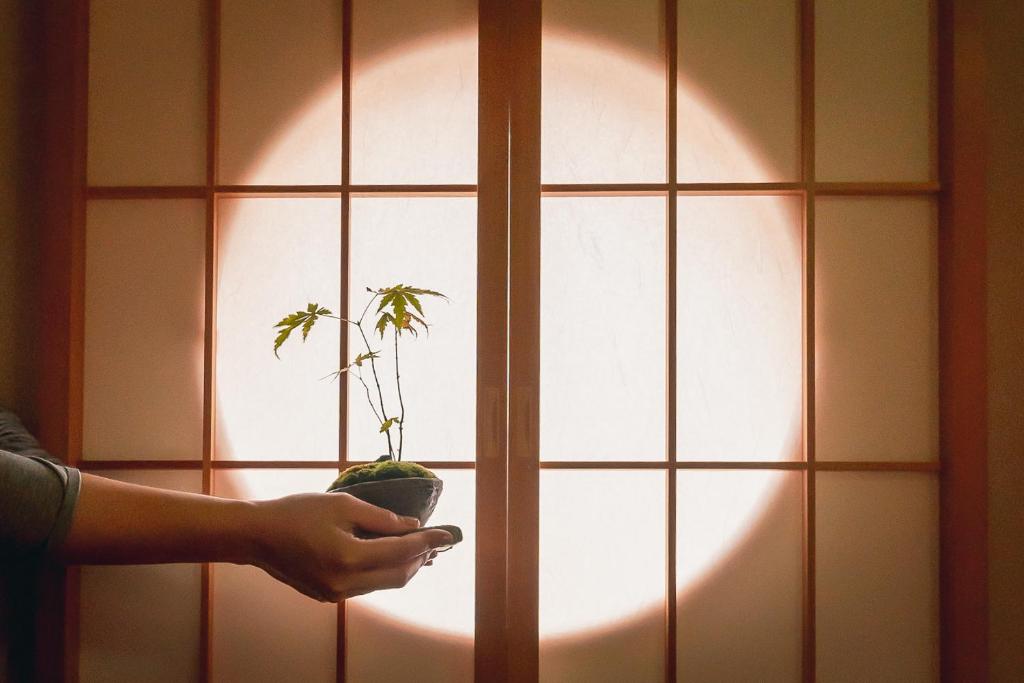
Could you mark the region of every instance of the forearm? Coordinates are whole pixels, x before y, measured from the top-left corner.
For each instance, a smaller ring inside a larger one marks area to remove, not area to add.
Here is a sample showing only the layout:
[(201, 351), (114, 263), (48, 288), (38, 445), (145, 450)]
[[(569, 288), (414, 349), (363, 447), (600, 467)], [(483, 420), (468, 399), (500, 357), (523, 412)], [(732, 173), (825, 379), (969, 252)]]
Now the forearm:
[(69, 563), (94, 564), (132, 564), (194, 562), (222, 562), (249, 563), (256, 560), (257, 506), (252, 503), (134, 485), (83, 473), (80, 493), (68, 536), (57, 553), (60, 560)]

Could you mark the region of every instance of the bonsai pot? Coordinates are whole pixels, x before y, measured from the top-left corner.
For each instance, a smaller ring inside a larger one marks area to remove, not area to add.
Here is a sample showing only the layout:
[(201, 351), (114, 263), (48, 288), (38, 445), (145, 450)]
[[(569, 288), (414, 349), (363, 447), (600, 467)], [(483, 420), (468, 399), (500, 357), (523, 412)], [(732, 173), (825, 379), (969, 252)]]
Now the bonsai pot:
[(399, 515), (418, 518), (421, 525), (425, 525), (435, 509), (439, 497), (443, 489), (443, 483), (441, 479), (424, 477), (403, 477), (361, 482), (342, 486), (332, 485), (327, 492), (347, 493), (363, 501), (389, 510)]

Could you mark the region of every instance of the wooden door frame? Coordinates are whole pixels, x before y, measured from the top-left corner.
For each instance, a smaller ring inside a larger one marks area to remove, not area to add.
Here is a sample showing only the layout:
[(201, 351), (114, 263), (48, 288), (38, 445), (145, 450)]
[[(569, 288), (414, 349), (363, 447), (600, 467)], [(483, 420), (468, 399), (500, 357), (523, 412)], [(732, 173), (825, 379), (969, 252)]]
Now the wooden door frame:
[[(936, 0), (938, 27), (939, 272), (940, 412), (940, 547), (941, 671), (943, 680), (986, 680), (988, 671), (986, 330), (985, 289), (985, 73), (982, 31), (983, 7), (969, 0)], [(28, 46), (42, 64), (37, 75), (45, 106), (40, 143), (39, 220), (40, 250), (41, 366), (36, 404), (40, 440), (47, 449), (75, 464), (81, 449), (85, 182), (85, 123), (88, 15), (86, 0), (54, 0), (43, 4), (36, 16), (35, 44)], [(503, 482), (506, 476), (522, 491), (536, 490), (536, 464), (507, 456), (504, 444), (518, 444), (515, 452), (535, 451), (538, 425), (533, 387), (505, 396), (506, 368), (478, 367), (478, 440), (481, 489), (494, 493), (503, 513), (509, 501)], [(536, 670), (515, 673), (516, 656), (533, 648), (512, 632), (536, 634), (536, 611), (527, 614), (507, 609), (517, 589), (534, 594), (536, 586), (508, 586), (507, 566), (478, 559), (477, 573), (481, 599), (499, 622), (478, 635), (477, 678), (533, 680)], [(73, 568), (66, 583), (59, 569), (51, 571), (37, 622), (37, 668), (40, 680), (77, 679), (77, 584)], [(533, 192), (540, 147), (516, 152), (526, 165), (512, 166), (499, 154), (480, 157), (480, 230), (491, 234), (479, 253), (480, 263), (501, 264), (510, 247), (493, 233), (507, 219), (515, 233), (518, 217), (508, 215), (500, 190), (487, 205), (482, 190), (507, 184), (512, 193)], [(508, 95), (483, 87), (480, 93), (480, 137), (507, 134), (509, 125), (529, 130), (539, 124), (531, 101), (513, 107)], [(538, 78), (539, 54), (514, 70), (495, 48), (512, 38), (500, 28), (496, 33), (481, 32), (481, 77), (498, 73), (521, 79)], [(501, 25), (539, 32), (539, 3), (526, 0), (481, 0), (481, 16), (499, 16)], [(506, 288), (482, 288), (478, 311), (492, 315), (505, 311)], [(531, 245), (523, 243), (528, 253), (520, 259), (513, 252), (511, 279), (522, 282), (536, 274)], [(536, 360), (531, 353), (512, 359), (520, 382), (535, 382)], [(539, 304), (526, 289), (527, 299), (513, 297), (508, 315), (536, 316)], [(477, 336), (494, 357), (507, 353), (502, 329)], [(510, 562), (536, 561), (529, 548), (516, 548), (516, 535), (506, 535)], [(536, 525), (536, 501), (516, 498), (517, 513)], [(487, 529), (508, 531), (506, 515), (491, 514)], [(507, 410), (520, 430), (507, 430), (500, 417)]]
[(943, 681), (988, 681), (988, 484), (987, 413), (986, 198), (985, 192), (987, 117), (983, 30), (984, 5), (973, 0), (938, 0), (939, 168), (941, 188), (939, 200), (939, 415), (941, 472), (940, 477), (940, 661)]

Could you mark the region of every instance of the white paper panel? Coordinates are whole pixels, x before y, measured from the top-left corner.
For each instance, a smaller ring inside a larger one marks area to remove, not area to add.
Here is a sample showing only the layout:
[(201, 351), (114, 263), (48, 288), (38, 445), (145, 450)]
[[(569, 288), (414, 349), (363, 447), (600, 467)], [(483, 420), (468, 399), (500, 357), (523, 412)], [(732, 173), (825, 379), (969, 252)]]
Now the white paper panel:
[(677, 532), (677, 658), (678, 681), (792, 681), (800, 679), (802, 643), (802, 473), (762, 471), (690, 471), (678, 473)]
[(202, 458), (205, 243), (205, 203), (200, 200), (102, 200), (88, 203), (86, 233), (85, 343), (83, 404), (84, 416), (83, 449), (86, 459), (198, 459)]
[(910, 473), (818, 473), (817, 478), (817, 618), (817, 677), (823, 681), (938, 681), (938, 659), (938, 483), (935, 475)]
[(934, 173), (932, 142), (931, 73), (935, 67), (930, 60), (930, 0), (851, 2), (847, 0), (818, 0), (815, 4), (815, 119), (816, 171), (818, 180), (839, 181), (925, 181)]
[(925, 198), (819, 198), (816, 211), (816, 393), (817, 457), (822, 460), (926, 460), (938, 457), (938, 281), (937, 234), (934, 202)]
[(664, 181), (666, 165), (666, 94), (661, 4), (655, 0), (633, 0), (595, 3), (591, 0), (549, 0), (543, 3), (542, 56), (542, 129), (541, 176), (544, 183), (651, 182)]
[(797, 197), (706, 197), (680, 197), (677, 218), (677, 435), (678, 457), (690, 460), (787, 460), (800, 458), (802, 354), (801, 323), (802, 308), (801, 205)]
[(438, 184), (475, 183), (477, 166), (477, 3), (470, 0), (433, 0), (427, 4), (418, 0), (358, 0), (353, 4), (352, 89), (352, 182), (365, 184), (426, 183)]
[(94, 185), (152, 185), (203, 184), (206, 176), (206, 80), (205, 3), (198, 0), (167, 2), (163, 0), (94, 0), (90, 3), (88, 113), (88, 182)]
[(541, 272), (541, 330), (540, 447), (543, 460), (655, 460), (664, 458), (665, 426), (665, 199), (657, 197), (553, 198), (542, 199)]
[[(337, 607), (333, 604), (316, 602), (254, 567), (219, 563), (213, 568), (212, 665), (214, 679), (220, 681), (250, 681), (254, 683), (285, 681), (336, 681)], [(223, 470), (215, 473), (214, 490), (218, 496), (248, 499), (270, 499), (294, 493), (324, 491), (337, 474), (333, 470)]]
[(318, 303), (337, 313), (340, 290), (340, 202), (336, 199), (224, 199), (218, 203), (219, 231), (219, 268), (217, 288), (217, 423), (216, 456), (222, 459), (297, 460), (336, 459), (338, 442), (338, 384), (320, 379), (339, 368), (340, 322), (322, 318), (303, 344), (299, 330), (280, 350), (280, 360), (273, 354), (274, 325), (288, 313), (306, 309), (308, 303)]
[(342, 1), (338, 0), (312, 0), (297, 4), (288, 0), (263, 0), (257, 3), (244, 0), (223, 0), (221, 7), (220, 154), (220, 181), (229, 184), (340, 184), (341, 152), (341, 119)]
[(463, 470), (434, 470), (444, 481), (444, 490), (429, 524), (456, 524), (463, 530), (464, 540), (450, 551), (438, 555), (432, 567), (423, 567), (410, 583), (401, 590), (385, 590), (347, 601), (348, 682), (355, 683), (414, 680), (418, 683), (454, 683), (473, 680), (473, 658), (475, 563), (475, 472)]
[(755, 7), (745, 0), (683, 0), (678, 7), (678, 177), (681, 182), (765, 182), (799, 179), (799, 106), (798, 3), (793, 0), (758, 0)]
[[(432, 326), (429, 335), (401, 337), (399, 364), (406, 415), (404, 458), (416, 460), (475, 460), (476, 384), (476, 201), (472, 198), (443, 198), (370, 198), (353, 200), (351, 218), (350, 317), (357, 320), (370, 298), (366, 287), (377, 289), (402, 284), (440, 291), (451, 301), (421, 296), (426, 321)], [(354, 376), (349, 378), (349, 458), (371, 460), (387, 451), (387, 443), (368, 404), (364, 388)], [(394, 339), (390, 333), (384, 340), (374, 331), (376, 304), (369, 309), (363, 326), (372, 349), (381, 351), (382, 358), (376, 363), (389, 417), (400, 414), (395, 388)], [(356, 328), (349, 326), (349, 347), (351, 359), (366, 349)], [(370, 367), (361, 370), (373, 397), (378, 396)]]
[(665, 545), (666, 475), (662, 472), (643, 471), (543, 470), (540, 477), (540, 571), (539, 578), (540, 680), (545, 682), (586, 681), (590, 683), (662, 680), (665, 643), (664, 627), (666, 550)]
[[(80, 571), (79, 674), (82, 683), (109, 681), (146, 681), (174, 683), (199, 680), (200, 654), (200, 565), (153, 565), (149, 566), (84, 566)], [(201, 492), (202, 472), (161, 470), (131, 471), (103, 471), (103, 476), (121, 481), (182, 491)]]

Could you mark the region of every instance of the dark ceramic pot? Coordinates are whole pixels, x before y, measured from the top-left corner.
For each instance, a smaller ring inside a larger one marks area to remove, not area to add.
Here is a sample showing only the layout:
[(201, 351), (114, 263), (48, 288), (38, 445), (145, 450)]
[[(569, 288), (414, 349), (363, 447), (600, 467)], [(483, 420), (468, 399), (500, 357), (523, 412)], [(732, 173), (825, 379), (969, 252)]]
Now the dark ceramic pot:
[(329, 489), (329, 492), (347, 493), (363, 501), (389, 510), (399, 515), (418, 518), (421, 525), (425, 525), (433, 512), (443, 488), (443, 482), (439, 479), (416, 477), (400, 478), (365, 482)]

